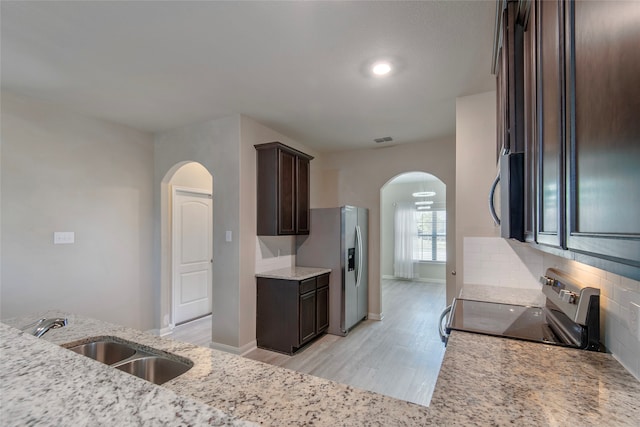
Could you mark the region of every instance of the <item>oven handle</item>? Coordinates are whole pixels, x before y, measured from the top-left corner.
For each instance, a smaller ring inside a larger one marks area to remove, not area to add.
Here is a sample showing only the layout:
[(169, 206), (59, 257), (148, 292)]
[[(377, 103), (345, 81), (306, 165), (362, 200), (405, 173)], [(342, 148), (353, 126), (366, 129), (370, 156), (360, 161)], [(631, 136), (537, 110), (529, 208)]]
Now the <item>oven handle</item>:
[(448, 337), (445, 330), (443, 326), (443, 321), (446, 317), (446, 319), (448, 323), (448, 319), (447, 314), (451, 312), (452, 306), (453, 305), (448, 305), (443, 311), (440, 316), (439, 321), (439, 331), (440, 337), (442, 342), (446, 344)]

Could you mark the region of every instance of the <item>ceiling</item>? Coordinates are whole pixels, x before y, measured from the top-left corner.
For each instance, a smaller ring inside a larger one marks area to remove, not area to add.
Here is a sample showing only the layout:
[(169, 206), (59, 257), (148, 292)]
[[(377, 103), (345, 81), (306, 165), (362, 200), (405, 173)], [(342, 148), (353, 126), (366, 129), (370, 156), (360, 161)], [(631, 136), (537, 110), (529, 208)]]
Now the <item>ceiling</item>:
[[(152, 1), (33, 2), (1, 1), (1, 89), (68, 107), (76, 111), (148, 132), (159, 132), (191, 123), (242, 113), (285, 135), (322, 152), (378, 146), (372, 139), (389, 136), (395, 140), (384, 145), (425, 141), (455, 134), (455, 97), (493, 90), (496, 82), (490, 72), (495, 6), (495, 1), (288, 2)], [(389, 58), (397, 67), (387, 78), (374, 78), (366, 69), (377, 58)]]

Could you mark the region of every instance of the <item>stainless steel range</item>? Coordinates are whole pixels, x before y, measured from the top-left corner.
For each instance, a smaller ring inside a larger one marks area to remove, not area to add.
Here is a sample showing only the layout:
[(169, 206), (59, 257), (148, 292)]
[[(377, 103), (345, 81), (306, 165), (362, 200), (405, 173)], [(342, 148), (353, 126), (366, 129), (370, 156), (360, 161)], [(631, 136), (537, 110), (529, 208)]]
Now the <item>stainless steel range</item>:
[[(584, 286), (575, 279), (556, 269), (548, 269), (545, 276), (540, 278), (543, 285), (542, 291), (547, 298), (544, 307), (527, 306), (463, 299), (454, 299), (453, 304), (445, 309), (440, 318), (440, 335), (445, 344), (451, 331), (456, 330), (530, 341), (594, 351), (603, 351), (604, 347), (600, 344), (599, 311), (599, 289), (591, 287)], [(444, 329), (443, 324), (448, 314), (448, 320)]]

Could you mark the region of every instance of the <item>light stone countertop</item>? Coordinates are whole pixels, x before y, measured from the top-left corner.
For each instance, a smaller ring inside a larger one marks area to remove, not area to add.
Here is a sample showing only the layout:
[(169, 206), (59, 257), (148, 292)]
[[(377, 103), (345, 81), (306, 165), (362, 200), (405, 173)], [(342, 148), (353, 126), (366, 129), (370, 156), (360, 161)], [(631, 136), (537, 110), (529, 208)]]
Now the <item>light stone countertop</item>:
[(439, 414), (447, 414), (446, 425), (482, 426), (491, 425), (546, 426), (638, 426), (640, 421), (640, 383), (609, 354), (567, 348), (504, 338), (455, 331), (450, 336), (442, 366), (429, 409)]
[[(162, 406), (158, 418), (167, 420), (166, 425), (215, 425), (245, 420), (269, 426), (292, 426), (303, 425), (336, 426), (349, 425), (410, 426), (429, 423), (428, 408), (396, 399), (212, 349), (158, 337), (140, 331), (80, 316), (53, 311), (41, 315), (4, 320), (9, 325), (22, 326), (44, 317), (66, 316), (70, 323), (63, 328), (52, 330), (38, 340), (15, 329), (1, 326), (2, 356), (0, 360), (0, 385), (2, 404), (0, 421), (11, 412), (11, 422), (0, 422), (1, 425), (43, 424), (48, 425), (79, 425), (74, 422), (57, 422), (59, 412), (82, 425), (100, 424), (106, 415), (115, 410), (133, 414), (129, 425), (158, 425), (162, 423), (138, 417), (138, 405), (152, 414), (158, 406)], [(116, 337), (190, 359), (195, 364), (189, 371), (161, 386), (157, 386), (67, 350), (55, 344), (77, 344), (105, 336)], [(102, 397), (121, 393), (117, 406), (111, 406), (111, 401)], [(58, 391), (71, 400), (66, 401), (55, 398)], [(158, 403), (148, 401), (157, 395), (164, 396)], [(209, 417), (213, 422), (201, 422), (210, 412), (217, 415)], [(192, 417), (182, 411), (185, 406), (194, 413)], [(75, 411), (84, 415), (83, 419), (73, 418)], [(206, 404), (201, 406), (202, 414), (195, 409), (198, 402)], [(30, 371), (39, 372), (36, 379), (29, 375)], [(188, 402), (197, 401), (188, 406), (176, 397)], [(84, 378), (93, 378), (89, 383), (83, 382)], [(106, 422), (110, 425), (128, 425), (115, 423)], [(40, 403), (46, 409), (38, 410)], [(58, 411), (58, 406), (64, 406), (64, 410)]]
[(321, 275), (326, 273), (330, 273), (332, 270), (328, 268), (324, 268), (306, 267), (297, 266), (290, 268), (285, 268), (263, 272), (254, 274), (256, 277), (269, 278), (298, 281)]
[(138, 378), (55, 345), (0, 323), (0, 425), (7, 426), (39, 425), (58, 426), (87, 426), (91, 425), (128, 426), (167, 426), (222, 425), (247, 426), (255, 424), (237, 419), (215, 408)]
[[(454, 331), (451, 335), (431, 404), (425, 407), (211, 349), (183, 343), (81, 316), (69, 315), (69, 326), (48, 332), (41, 340), (0, 324), (1, 349), (0, 370), (1, 410), (0, 425), (91, 425), (242, 425), (245, 420), (266, 425), (369, 426), (462, 425), (636, 425), (640, 415), (640, 383), (609, 355)], [(80, 343), (97, 336), (114, 336), (190, 359), (195, 363), (191, 370), (160, 387), (64, 349), (55, 344)], [(4, 321), (19, 327), (41, 317), (59, 316), (61, 312), (49, 312), (44, 315)]]

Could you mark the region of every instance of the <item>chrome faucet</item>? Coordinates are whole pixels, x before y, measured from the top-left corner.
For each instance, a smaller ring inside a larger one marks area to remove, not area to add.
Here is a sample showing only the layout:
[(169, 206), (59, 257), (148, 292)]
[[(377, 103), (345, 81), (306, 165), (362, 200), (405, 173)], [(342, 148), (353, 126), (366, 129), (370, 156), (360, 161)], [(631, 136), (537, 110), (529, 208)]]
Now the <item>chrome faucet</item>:
[(53, 318), (49, 319), (43, 318), (35, 322), (26, 326), (21, 330), (26, 331), (29, 329), (34, 328), (30, 333), (38, 338), (42, 336), (51, 329), (55, 329), (60, 328), (66, 326), (68, 322), (67, 318)]

